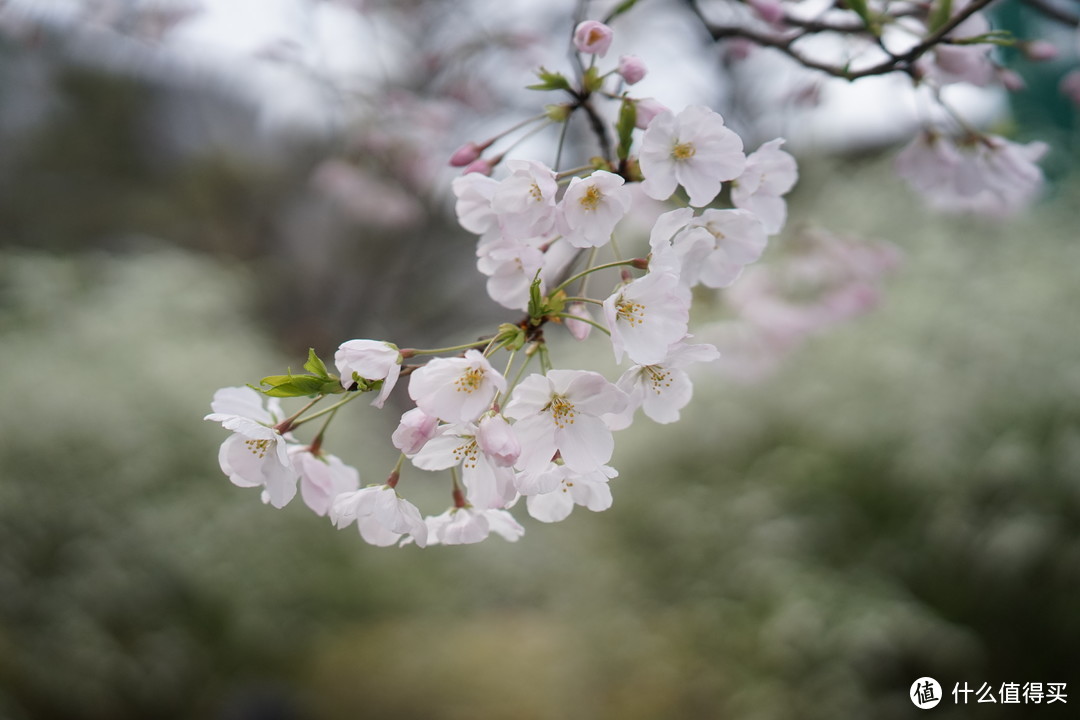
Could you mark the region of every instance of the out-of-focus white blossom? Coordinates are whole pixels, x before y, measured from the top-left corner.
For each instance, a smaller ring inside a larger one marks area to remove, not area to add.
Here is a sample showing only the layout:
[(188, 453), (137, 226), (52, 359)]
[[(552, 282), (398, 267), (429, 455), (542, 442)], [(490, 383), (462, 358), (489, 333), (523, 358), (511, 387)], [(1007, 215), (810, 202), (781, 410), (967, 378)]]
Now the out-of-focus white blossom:
[(798, 178), (797, 164), (792, 156), (779, 148), (785, 140), (778, 138), (764, 144), (748, 156), (745, 170), (732, 184), (732, 202), (738, 208), (749, 210), (757, 215), (770, 235), (778, 234), (786, 222), (787, 210), (786, 203), (783, 198), (794, 186)]
[(336, 527), (344, 528), (355, 522), (362, 538), (370, 544), (383, 547), (397, 544), (407, 534), (420, 548), (427, 544), (428, 529), (417, 508), (411, 503), (398, 496), (394, 488), (384, 484), (341, 494), (336, 497), (330, 509), (330, 517)]
[(1046, 153), (1048, 146), (1040, 141), (1021, 145), (994, 135), (967, 135), (958, 142), (937, 133), (928, 131), (920, 133), (896, 158), (897, 171), (931, 206), (946, 212), (979, 214), (994, 217), (1004, 217), (1025, 209), (1036, 199), (1043, 185), (1043, 173), (1036, 163)]

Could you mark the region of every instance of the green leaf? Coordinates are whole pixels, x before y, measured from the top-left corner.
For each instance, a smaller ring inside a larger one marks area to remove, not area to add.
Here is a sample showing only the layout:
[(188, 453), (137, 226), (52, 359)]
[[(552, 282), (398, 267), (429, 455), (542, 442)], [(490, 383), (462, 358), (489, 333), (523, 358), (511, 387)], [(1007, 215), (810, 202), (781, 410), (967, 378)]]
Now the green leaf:
[(880, 24), (879, 20), (869, 8), (868, 0), (844, 0), (847, 7), (855, 12), (862, 20), (867, 29), (876, 36), (880, 35)]
[(545, 314), (553, 314), (562, 313), (565, 309), (567, 295), (564, 291), (560, 291), (549, 298), (545, 308), (544, 307)]
[(538, 270), (530, 286), (529, 295), (528, 312), (531, 319), (535, 322), (542, 318), (546, 313), (540, 289), (540, 273)]
[(935, 32), (947, 22), (952, 13), (952, 0), (935, 0), (928, 19), (929, 23), (929, 29), (931, 33)]
[(1016, 45), (1016, 39), (1010, 31), (1004, 30), (995, 30), (980, 35), (964, 38), (954, 38), (949, 41), (956, 45), (971, 45), (990, 44), (1005, 47), (1012, 47)]
[(541, 82), (537, 84), (526, 86), (526, 89), (547, 91), (552, 90), (570, 90), (571, 86), (567, 78), (560, 73), (548, 71), (542, 66), (536, 73)]
[(587, 69), (585, 73), (583, 82), (585, 90), (589, 92), (594, 92), (599, 90), (603, 84), (603, 78), (600, 74), (598, 67), (592, 66)]
[(526, 334), (524, 329), (511, 323), (503, 323), (499, 327), (495, 342), (503, 347), (514, 350), (519, 350), (524, 346), (526, 339)]
[(272, 397), (296, 397), (320, 394), (327, 381), (308, 375), (286, 375), (282, 376), (269, 376), (261, 380), (259, 384), (269, 386), (261, 391), (265, 394)]
[(618, 5), (604, 18), (603, 23), (608, 24), (617, 17), (633, 8), (636, 4), (638, 0), (625, 0)]
[(302, 366), (310, 373), (326, 381), (330, 376), (324, 363), (317, 355), (313, 348), (309, 348), (309, 354), (307, 362)]
[(628, 158), (630, 149), (632, 144), (632, 134), (636, 124), (636, 105), (634, 101), (628, 98), (624, 98), (620, 107), (618, 118), (616, 124), (616, 128), (619, 142), (617, 151), (617, 155), (620, 160), (625, 160)]

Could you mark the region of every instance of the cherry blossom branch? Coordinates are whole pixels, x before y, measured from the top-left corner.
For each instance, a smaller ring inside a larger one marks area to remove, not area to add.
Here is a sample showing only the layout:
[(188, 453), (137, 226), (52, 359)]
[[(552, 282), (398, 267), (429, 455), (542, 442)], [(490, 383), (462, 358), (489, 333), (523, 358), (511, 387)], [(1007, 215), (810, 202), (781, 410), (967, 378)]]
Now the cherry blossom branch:
[[(313, 420), (333, 412), (362, 394), (361, 392), (349, 392), (344, 399), (307, 417), (291, 422), (290, 429), (294, 429)], [(312, 401), (293, 417), (297, 417), (324, 396), (320, 396)]]
[(629, 260), (624, 260), (607, 263), (592, 267), (573, 275), (552, 290), (549, 296), (554, 295), (565, 288), (578, 279), (585, 277), (591, 273), (606, 269), (622, 266), (631, 265), (638, 267), (640, 269), (646, 269), (648, 260), (641, 257)]
[(468, 343), (440, 348), (428, 349), (402, 349), (401, 353), (403, 357), (407, 358), (419, 355), (435, 355), (465, 350), (477, 347), (491, 343), (497, 336), (487, 337)]
[[(860, 70), (852, 70), (846, 65), (840, 66), (816, 60), (802, 53), (794, 47), (796, 42), (809, 34), (827, 31), (825, 27), (807, 29), (802, 32), (785, 36), (771, 35), (741, 26), (721, 25), (709, 22), (695, 0), (687, 0), (687, 5), (698, 18), (714, 40), (720, 40), (737, 37), (748, 40), (760, 46), (777, 49), (805, 67), (851, 81), (864, 77), (902, 72), (915, 76), (915, 61), (946, 40), (946, 36), (967, 19), (997, 0), (974, 0), (916, 45), (904, 53), (893, 55), (887, 60)], [(863, 30), (855, 31), (861, 34), (871, 32), (864, 25)], [(839, 32), (852, 34), (847, 30)]]
[(561, 312), (552, 313), (552, 316), (565, 319), (569, 319), (586, 323), (596, 328), (606, 334), (610, 336), (611, 332), (608, 328), (588, 318)]

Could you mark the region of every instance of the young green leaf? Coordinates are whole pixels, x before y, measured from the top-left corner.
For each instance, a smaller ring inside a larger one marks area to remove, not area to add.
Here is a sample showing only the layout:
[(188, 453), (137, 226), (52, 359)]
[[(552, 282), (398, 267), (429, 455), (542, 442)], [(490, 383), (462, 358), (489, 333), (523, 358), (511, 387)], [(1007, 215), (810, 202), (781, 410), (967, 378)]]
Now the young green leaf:
[(309, 373), (325, 380), (329, 379), (330, 376), (324, 363), (317, 355), (313, 348), (309, 348), (309, 354), (307, 362), (303, 366)]
[(635, 128), (636, 118), (636, 105), (634, 101), (628, 98), (624, 98), (620, 107), (618, 118), (616, 124), (616, 128), (619, 142), (617, 151), (617, 155), (620, 160), (625, 160), (628, 158), (630, 149), (632, 144), (632, 133)]

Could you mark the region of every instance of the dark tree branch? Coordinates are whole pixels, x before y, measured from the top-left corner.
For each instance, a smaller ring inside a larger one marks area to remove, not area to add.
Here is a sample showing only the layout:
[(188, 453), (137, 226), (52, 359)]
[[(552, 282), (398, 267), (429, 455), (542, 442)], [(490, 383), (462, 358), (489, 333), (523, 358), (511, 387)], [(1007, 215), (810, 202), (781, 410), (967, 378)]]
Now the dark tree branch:
[[(777, 49), (805, 67), (851, 81), (864, 77), (901, 72), (914, 75), (916, 61), (939, 44), (946, 41), (946, 36), (969, 17), (991, 4), (994, 0), (974, 0), (913, 48), (872, 66), (858, 70), (852, 70), (846, 65), (842, 66), (819, 61), (806, 55), (795, 47), (798, 40), (810, 34), (821, 32), (836, 32), (842, 34), (871, 34), (865, 25), (834, 25), (807, 21), (797, 25), (801, 31), (785, 35), (772, 35), (742, 26), (713, 24), (706, 19), (696, 0), (686, 0), (689, 8), (699, 19), (715, 41), (739, 37), (761, 46)], [(1040, 2), (1043, 0), (1024, 0), (1030, 2)]]

